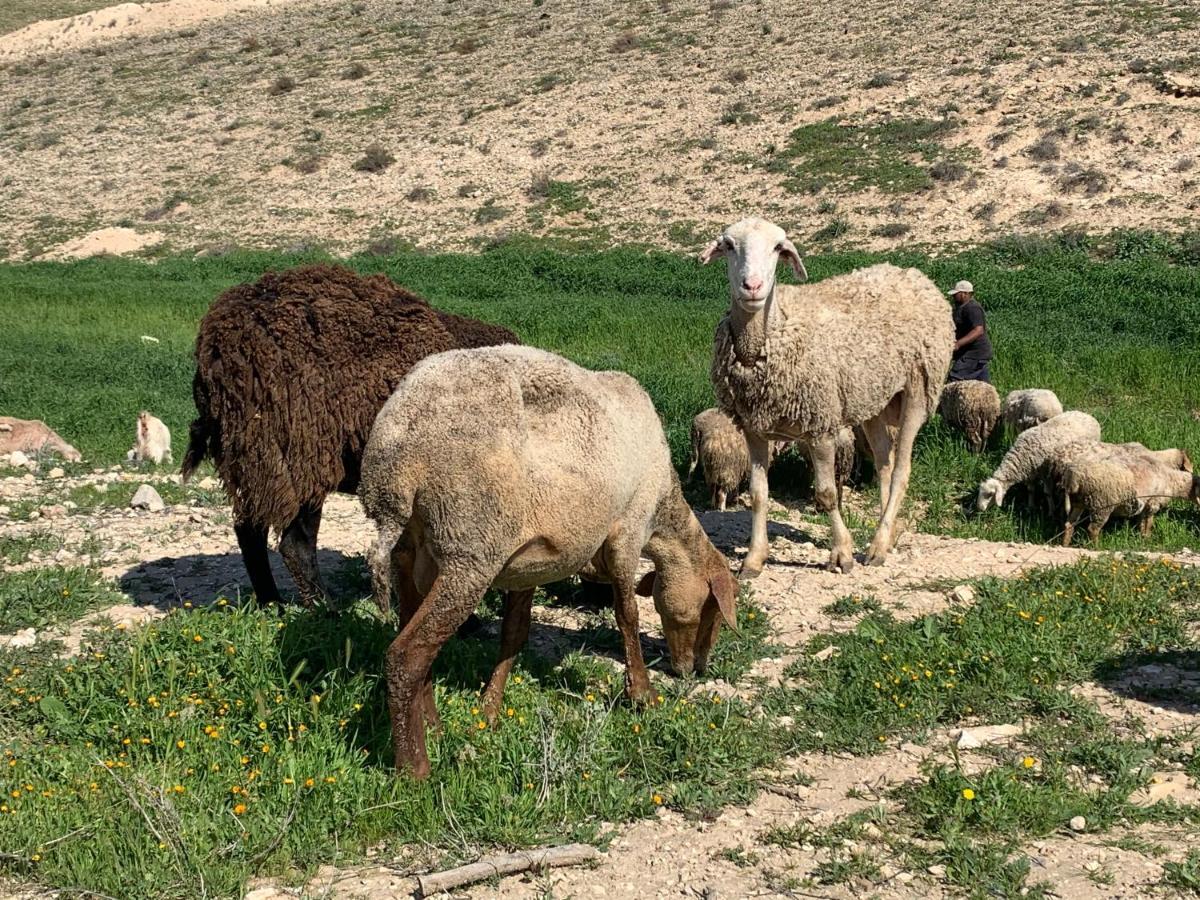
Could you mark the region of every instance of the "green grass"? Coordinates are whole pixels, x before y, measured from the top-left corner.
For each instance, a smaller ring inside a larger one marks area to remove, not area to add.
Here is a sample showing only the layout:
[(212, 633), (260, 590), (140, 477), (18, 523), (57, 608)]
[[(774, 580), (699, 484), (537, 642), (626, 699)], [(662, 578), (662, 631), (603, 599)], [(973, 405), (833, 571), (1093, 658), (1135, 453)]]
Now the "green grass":
[[(1200, 269), (1167, 261), (1186, 245), (1138, 234), (1115, 236), (1109, 250), (1119, 258), (1104, 261), (1048, 241), (1009, 241), (981, 250), (933, 259), (907, 251), (887, 254), (841, 253), (808, 257), (808, 268), (816, 280), (884, 258), (921, 267), (943, 287), (965, 276), (973, 280), (986, 308), (997, 354), (992, 373), (1000, 389), (1035, 386), (1056, 389), (1065, 406), (1095, 413), (1110, 440), (1200, 449), (1200, 423), (1192, 416), (1194, 372), (1200, 371), (1200, 306), (1179, 300), (1200, 293)], [(0, 266), (0, 408), (13, 415), (44, 418), (96, 464), (123, 459), (136, 410), (150, 408), (173, 428), (178, 456), (193, 412), (190, 393), (191, 353), (197, 321), (220, 289), (305, 258), (280, 254), (237, 253), (214, 259), (168, 258), (156, 263), (112, 259)], [(691, 416), (714, 402), (708, 375), (713, 327), (728, 304), (722, 267), (698, 268), (690, 258), (630, 249), (570, 254), (518, 239), (478, 255), (361, 256), (349, 261), (361, 271), (382, 271), (428, 296), (436, 305), (509, 325), (527, 342), (559, 352), (588, 367), (624, 369), (642, 381), (655, 400), (678, 464), (684, 460)], [(925, 511), (922, 530), (998, 540), (1045, 541), (1061, 528), (1018, 502), (977, 516), (970, 512), (975, 486), (1001, 460), (1003, 443), (976, 457), (935, 418), (919, 436), (911, 493)], [(1118, 522), (1101, 539), (1103, 548), (1195, 546), (1200, 516), (1181, 506), (1160, 519), (1149, 543)], [(143, 333), (159, 338), (159, 344), (140, 341)]]
[(0, 560), (11, 565), (20, 564), (26, 562), (34, 551), (44, 552), (57, 549), (61, 546), (61, 540), (49, 532), (40, 531), (19, 535), (0, 535)]
[(42, 883), (124, 897), (236, 896), (252, 872), (299, 875), (324, 862), (348, 862), (381, 842), (398, 853), (431, 847), (430, 863), (470, 856), (485, 846), (515, 847), (568, 840), (601, 841), (601, 825), (650, 815), (660, 804), (701, 815), (753, 796), (755, 768), (774, 759), (776, 745), (767, 724), (739, 703), (686, 692), (690, 682), (667, 681), (658, 704), (638, 710), (624, 702), (621, 672), (605, 661), (574, 652), (556, 665), (526, 653), (510, 681), (501, 722), (495, 729), (482, 726), (479, 691), (497, 651), (494, 639), (452, 639), (435, 666), (436, 693), (445, 728), (431, 743), (433, 776), (417, 784), (393, 772), (380, 660), (393, 632), (362, 606), (339, 618), (295, 610), (279, 615), (219, 603), (205, 610), (179, 610), (135, 632), (102, 631), (71, 661), (28, 652), (0, 652), (0, 745), (6, 758), (0, 769), (0, 870)]
[(123, 602), (125, 597), (107, 582), (100, 579), (90, 570), (78, 567), (68, 568), (55, 566), (28, 570), (16, 573), (6, 572), (0, 578), (0, 620), (6, 633), (29, 627), (42, 628), (75, 620), (90, 610)]
[(851, 634), (818, 636), (810, 649), (833, 646), (836, 652), (823, 660), (806, 653), (788, 673), (806, 683), (801, 695), (781, 689), (767, 702), (797, 719), (793, 745), (800, 750), (846, 750), (864, 754), (972, 716), (991, 722), (1049, 714), (1073, 705), (1061, 687), (1088, 678), (1107, 658), (1128, 652), (1161, 654), (1186, 644), (1187, 623), (1200, 620), (1195, 573), (1162, 563), (1103, 558), (1053, 569), (1039, 570), (1013, 580), (985, 579), (977, 584), (974, 604), (900, 623), (885, 613), (865, 616)]
[(785, 144), (768, 163), (768, 171), (785, 176), (784, 187), (795, 192), (817, 193), (826, 186), (836, 186), (842, 190), (858, 191), (874, 188), (886, 193), (908, 193), (932, 187), (931, 165), (954, 162), (955, 153), (944, 147), (940, 141), (953, 133), (955, 122), (951, 120), (896, 119), (874, 124), (844, 124), (835, 118), (795, 128)]

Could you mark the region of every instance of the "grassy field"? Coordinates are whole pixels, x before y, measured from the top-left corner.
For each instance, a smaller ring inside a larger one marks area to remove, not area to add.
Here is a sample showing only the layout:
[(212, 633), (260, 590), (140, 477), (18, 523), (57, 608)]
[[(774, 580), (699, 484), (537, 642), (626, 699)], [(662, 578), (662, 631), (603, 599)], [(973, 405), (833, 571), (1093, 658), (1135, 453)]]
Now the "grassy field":
[[(957, 255), (932, 258), (913, 253), (890, 254), (890, 260), (919, 266), (944, 287), (963, 277), (972, 279), (987, 310), (997, 356), (992, 368), (998, 388), (1047, 387), (1056, 390), (1066, 406), (1094, 413), (1109, 439), (1200, 450), (1200, 424), (1193, 384), (1200, 373), (1200, 306), (1188, 301), (1200, 292), (1200, 267), (1176, 264), (1180, 247), (1154, 236), (1124, 235), (1109, 243), (1110, 259), (1100, 260), (1065, 241), (1012, 242)], [(45, 419), (96, 463), (116, 462), (131, 444), (136, 411), (150, 408), (172, 427), (179, 459), (193, 410), (190, 393), (195, 326), (212, 298), (224, 287), (303, 260), (280, 254), (239, 253), (211, 259), (168, 258), (155, 263), (113, 259), (0, 266), (0, 408), (9, 414)], [(480, 255), (359, 256), (349, 262), (361, 271), (382, 271), (428, 296), (436, 305), (512, 326), (525, 342), (562, 353), (587, 367), (624, 369), (642, 381), (658, 405), (677, 463), (683, 463), (690, 418), (713, 401), (708, 378), (712, 329), (728, 303), (720, 266), (703, 269), (687, 258), (630, 250), (572, 254), (516, 241)], [(1004, 540), (1044, 541), (1053, 538), (1059, 526), (1020, 506), (973, 516), (970, 503), (976, 485), (998, 462), (1005, 446), (998, 438), (983, 456), (974, 456), (935, 419), (920, 436), (911, 496), (920, 506), (923, 530)], [(1161, 517), (1149, 546), (1175, 548), (1195, 543), (1200, 516), (1188, 508)], [(849, 253), (809, 257), (808, 268), (816, 280), (873, 261), (873, 256)], [(1107, 532), (1101, 545), (1110, 548), (1147, 546), (1120, 524)], [(779, 469), (774, 486), (779, 494), (803, 493), (803, 486), (782, 483), (804, 473), (794, 466)]]

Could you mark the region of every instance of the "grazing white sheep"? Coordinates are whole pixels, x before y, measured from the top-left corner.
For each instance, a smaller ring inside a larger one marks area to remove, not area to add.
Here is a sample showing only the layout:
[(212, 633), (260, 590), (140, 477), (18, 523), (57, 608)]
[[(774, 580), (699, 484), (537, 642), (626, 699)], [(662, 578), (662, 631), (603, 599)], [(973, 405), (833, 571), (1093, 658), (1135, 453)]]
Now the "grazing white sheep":
[(135, 444), (127, 453), (126, 460), (137, 461), (151, 461), (158, 465), (173, 462), (169, 429), (161, 420), (146, 411), (142, 411), (138, 418), (135, 436)]
[(1173, 499), (1188, 499), (1200, 503), (1200, 480), (1193, 475), (1187, 454), (1179, 450), (1151, 451), (1139, 444), (1107, 444), (1096, 441), (1081, 441), (1064, 446), (1054, 456), (1050, 464), (1051, 478), (1062, 495), (1066, 519), (1063, 528), (1063, 546), (1070, 545), (1078, 522), (1086, 520), (1090, 539), (1096, 541), (1105, 524), (1113, 516), (1136, 519), (1143, 538), (1150, 534), (1155, 516)]
[(947, 383), (943, 388), (938, 411), (949, 426), (963, 432), (971, 451), (977, 453), (984, 449), (1000, 416), (1000, 399), (995, 387), (987, 382), (976, 380), (966, 380)]
[(1089, 414), (1078, 411), (1067, 411), (1019, 434), (993, 474), (979, 485), (976, 506), (981, 511), (988, 509), (991, 503), (1001, 507), (1006, 494), (1013, 486), (1032, 481), (1041, 484), (1052, 456), (1061, 447), (1078, 440), (1100, 440), (1101, 429), (1096, 419)]
[(56, 453), (69, 462), (79, 462), (82, 458), (80, 453), (40, 420), (26, 420), (0, 415), (0, 456), (18, 452), (26, 454)]
[(935, 408), (949, 367), (954, 335), (951, 311), (937, 287), (918, 270), (880, 264), (808, 286), (777, 285), (776, 266), (782, 256), (801, 280), (807, 277), (798, 252), (781, 227), (761, 219), (747, 218), (729, 227), (699, 255), (702, 263), (725, 256), (733, 306), (716, 328), (711, 375), (720, 408), (734, 416), (746, 433), (751, 459), (752, 535), (741, 574), (754, 578), (766, 563), (769, 441), (802, 439), (811, 450), (816, 504), (830, 516), (832, 540), (829, 568), (848, 572), (854, 565), (853, 540), (840, 515), (835, 469), (837, 435), (843, 427), (862, 425), (870, 443), (881, 483), (882, 516), (865, 558), (868, 564), (882, 564), (896, 541), (899, 511), (908, 485), (913, 442), (920, 427)]
[(1018, 434), (1061, 414), (1064, 410), (1061, 403), (1053, 391), (1045, 389), (1020, 389), (1011, 391), (1005, 397), (1002, 408), (1001, 415), (1006, 426)]
[[(651, 594), (661, 619), (672, 665), (678, 672), (702, 671), (722, 621), (734, 624), (737, 587), (724, 556), (712, 545), (683, 496), (662, 428), (650, 398), (634, 379), (620, 372), (591, 372), (546, 351), (512, 345), (437, 353), (414, 365), (378, 414), (363, 455), (360, 499), (380, 533), (370, 557), (377, 601), (386, 609), (396, 591), (402, 630), (387, 652), (386, 668), (396, 763), (421, 778), (429, 772), (423, 721), (436, 720), (429, 670), (441, 646), (467, 618), (490, 585), (506, 591), (501, 657), (485, 693), (484, 708), (494, 717), (512, 661), (528, 635), (533, 588), (583, 571), (611, 582), (626, 659), (626, 689), (631, 699), (646, 700), (652, 693), (639, 642), (636, 591)], [(639, 581), (636, 573), (643, 552), (654, 562), (655, 572)]]

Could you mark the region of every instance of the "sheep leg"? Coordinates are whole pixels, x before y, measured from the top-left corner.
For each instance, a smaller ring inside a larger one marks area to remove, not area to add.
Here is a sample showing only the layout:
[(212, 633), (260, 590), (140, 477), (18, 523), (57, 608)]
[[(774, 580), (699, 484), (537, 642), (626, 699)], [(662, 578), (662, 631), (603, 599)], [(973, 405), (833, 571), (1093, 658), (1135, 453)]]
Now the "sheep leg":
[(635, 592), (636, 588), (635, 568), (620, 561), (627, 559), (636, 564), (641, 550), (633, 549), (626, 554), (614, 547), (608, 547), (607, 551), (617, 625), (622, 637), (626, 667), (626, 694), (633, 703), (647, 702), (652, 694), (650, 683), (640, 644), (638, 604)]
[(686, 481), (690, 482), (693, 476), (699, 461), (699, 443), (696, 435), (694, 432), (692, 436), (691, 451), (689, 461), (689, 466), (687, 472)]
[(484, 715), (488, 722), (494, 724), (498, 714), (507, 680), (514, 665), (516, 656), (526, 643), (529, 635), (532, 604), (534, 589), (505, 592), (503, 611), (500, 656), (484, 693)]
[(1076, 526), (1082, 514), (1082, 504), (1077, 504), (1070, 509), (1063, 529), (1062, 546), (1067, 547), (1071, 544)]
[(1151, 534), (1154, 521), (1154, 514), (1147, 512), (1139, 519), (1139, 530), (1141, 537), (1148, 538)]
[(437, 576), (419, 607), (387, 650), (385, 662), (389, 711), (392, 725), (395, 766), (400, 771), (408, 771), (414, 779), (425, 779), (430, 772), (425, 733), (426, 705), (431, 686), (431, 667), (440, 649), (473, 610), (490, 582), (442, 572)]
[(716, 508), (722, 512), (726, 511), (727, 503), (727, 492), (721, 489), (717, 489), (716, 494)]
[(848, 574), (855, 566), (853, 540), (840, 514), (839, 493), (836, 477), (836, 443), (831, 435), (810, 442), (810, 460), (813, 468), (814, 498), (817, 506), (829, 516), (831, 531), (831, 544), (830, 557), (827, 567), (830, 571), (838, 570)]
[(866, 565), (882, 565), (893, 546), (898, 532), (897, 525), (898, 515), (905, 496), (911, 472), (912, 451), (917, 433), (926, 418), (924, 404), (913, 392), (905, 391), (901, 403), (901, 418), (899, 431), (893, 451), (893, 465), (887, 502), (877, 529), (866, 556)]
[(1094, 543), (1098, 543), (1102, 530), (1107, 523), (1114, 509), (1110, 508), (1095, 512), (1091, 515), (1087, 530), (1088, 530), (1089, 539)]
[(280, 540), (280, 551), (285, 563), (295, 582), (303, 605), (310, 608), (317, 602), (324, 600), (327, 595), (321, 580), (317, 564), (316, 554), (317, 536), (321, 519), (322, 505), (304, 506), (297, 516), (285, 529)]
[(750, 490), (752, 505), (752, 529), (749, 549), (740, 569), (740, 575), (745, 578), (754, 578), (760, 574), (768, 556), (767, 533), (767, 519), (769, 498), (767, 473), (769, 465), (770, 447), (769, 441), (762, 437), (748, 432), (746, 436), (751, 461), (750, 482)]
[[(416, 548), (407, 531), (390, 553), (390, 586), (398, 600), (397, 611), (398, 628), (402, 630), (417, 612), (424, 598), (415, 581)], [(441, 730), (441, 721), (434, 699), (431, 670), (422, 689), (422, 706), (427, 727), (432, 730)]]
[(889, 494), (893, 464), (893, 454), (894, 444), (892, 430), (886, 420), (886, 415), (882, 413), (880, 415), (863, 423), (863, 431), (867, 439), (880, 485), (881, 513), (886, 507)]
[(268, 535), (267, 528), (253, 523), (244, 522), (235, 524), (234, 530), (248, 575), (259, 606), (283, 604), (271, 571), (268, 553)]

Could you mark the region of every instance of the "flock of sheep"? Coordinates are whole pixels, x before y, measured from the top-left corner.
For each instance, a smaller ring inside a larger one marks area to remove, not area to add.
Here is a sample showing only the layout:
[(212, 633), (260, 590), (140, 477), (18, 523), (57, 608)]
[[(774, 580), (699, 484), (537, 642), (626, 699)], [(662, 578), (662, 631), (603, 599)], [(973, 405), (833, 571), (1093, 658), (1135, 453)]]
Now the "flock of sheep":
[[(280, 552), (306, 605), (325, 596), (315, 554), (323, 504), (329, 492), (357, 492), (378, 533), (369, 556), (376, 603), (385, 613), (394, 608), (401, 626), (385, 662), (396, 765), (419, 778), (430, 773), (424, 731), (439, 724), (430, 677), (433, 660), (491, 586), (504, 591), (501, 655), (485, 692), (485, 712), (495, 717), (514, 658), (528, 636), (534, 587), (575, 575), (610, 584), (625, 650), (627, 694), (638, 701), (652, 692), (639, 642), (637, 595), (651, 596), (661, 619), (673, 670), (702, 672), (722, 623), (735, 624), (737, 583), (685, 500), (657, 414), (646, 391), (624, 372), (591, 372), (549, 352), (523, 346), (506, 328), (439, 311), (382, 275), (362, 276), (340, 266), (312, 265), (264, 275), (218, 296), (199, 325), (193, 393), (197, 410), (182, 468), (185, 479), (211, 457), (232, 502), (235, 533), (259, 603), (281, 603), (266, 554), (270, 529), (280, 534)], [(936, 408), (980, 451), (1001, 417), (1018, 435), (998, 469), (979, 487), (978, 508), (985, 509), (1018, 483), (1044, 489), (1066, 518), (1066, 541), (1084, 515), (1094, 536), (1111, 515), (1139, 517), (1144, 531), (1169, 497), (1200, 498), (1187, 453), (1101, 443), (1098, 423), (1086, 413), (1064, 411), (1049, 391), (1013, 392), (1002, 407), (994, 388), (979, 381), (945, 385), (955, 337), (946, 297), (920, 271), (879, 264), (810, 285), (776, 284), (777, 263), (783, 258), (802, 282), (807, 276), (800, 255), (779, 226), (751, 217), (728, 227), (699, 257), (726, 260), (731, 304), (716, 330), (710, 375), (719, 406), (695, 417), (692, 468), (701, 463), (719, 507), (749, 473), (753, 525), (741, 575), (755, 577), (767, 561), (767, 474), (776, 443), (795, 442), (812, 462), (815, 502), (831, 521), (830, 568), (848, 572), (855, 563), (853, 540), (841, 517), (841, 495), (859, 452), (870, 455), (880, 480), (880, 519), (864, 561), (881, 565), (896, 541), (917, 431)], [(143, 412), (131, 458), (169, 460), (170, 439), (164, 423)], [(643, 556), (654, 563), (650, 574), (637, 576)]]

